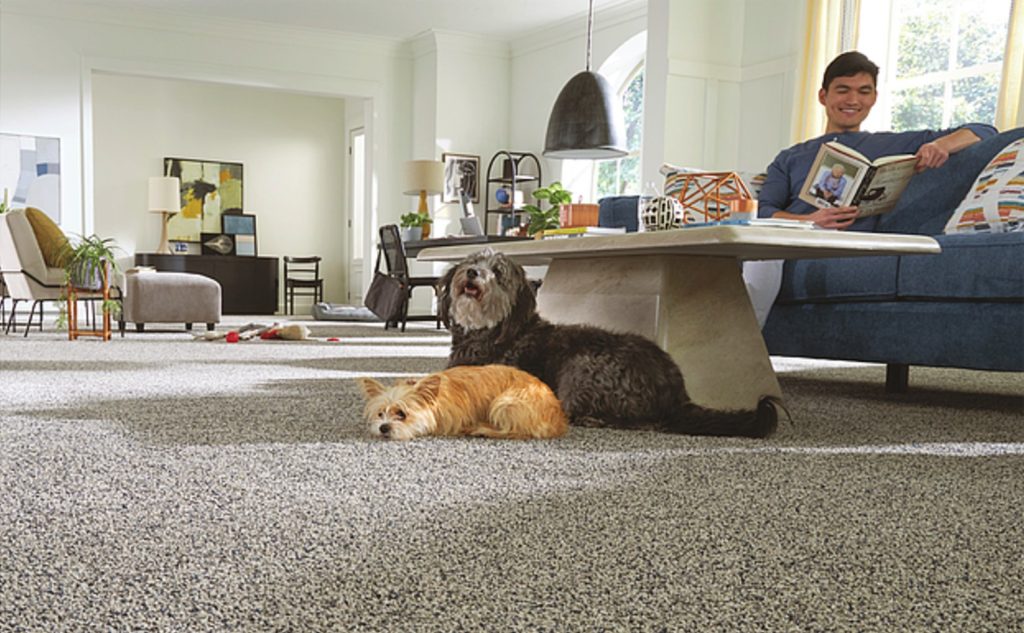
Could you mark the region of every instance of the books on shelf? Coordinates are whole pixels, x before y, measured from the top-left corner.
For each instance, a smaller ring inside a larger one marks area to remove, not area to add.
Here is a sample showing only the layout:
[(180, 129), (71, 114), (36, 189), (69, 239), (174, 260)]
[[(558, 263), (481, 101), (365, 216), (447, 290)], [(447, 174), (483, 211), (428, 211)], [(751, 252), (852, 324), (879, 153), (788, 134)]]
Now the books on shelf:
[(873, 162), (862, 154), (836, 141), (830, 141), (821, 146), (801, 190), (800, 199), (817, 207), (858, 206), (858, 218), (888, 212), (893, 208), (915, 172), (916, 156), (907, 154), (881, 157)]
[(546, 229), (543, 235), (543, 239), (558, 239), (575, 237), (617, 235), (626, 233), (625, 227), (607, 227), (585, 226), (579, 226), (577, 227), (568, 227), (553, 229)]

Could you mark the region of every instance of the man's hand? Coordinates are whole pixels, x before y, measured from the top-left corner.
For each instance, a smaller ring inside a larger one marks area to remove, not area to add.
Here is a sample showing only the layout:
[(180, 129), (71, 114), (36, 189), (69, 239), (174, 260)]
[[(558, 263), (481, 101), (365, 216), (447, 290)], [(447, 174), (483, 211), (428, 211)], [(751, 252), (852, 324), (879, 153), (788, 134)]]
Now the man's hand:
[(915, 172), (921, 172), (927, 169), (939, 167), (947, 161), (949, 157), (949, 152), (942, 147), (938, 142), (935, 141), (926, 143), (919, 148), (916, 154), (918, 160), (915, 168)]
[(816, 211), (806, 215), (800, 216), (800, 219), (811, 221), (823, 228), (834, 229), (845, 229), (849, 227), (857, 217), (858, 208), (854, 206), (843, 206), (841, 207), (828, 207), (820, 208)]

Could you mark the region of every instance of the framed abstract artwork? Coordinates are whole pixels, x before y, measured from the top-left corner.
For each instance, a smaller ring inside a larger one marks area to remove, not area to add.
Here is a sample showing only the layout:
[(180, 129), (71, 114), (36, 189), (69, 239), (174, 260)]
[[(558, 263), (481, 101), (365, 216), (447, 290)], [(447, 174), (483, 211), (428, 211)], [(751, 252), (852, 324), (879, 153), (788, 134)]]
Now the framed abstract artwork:
[(235, 254), (241, 256), (257, 256), (256, 235), (256, 216), (251, 214), (223, 214), (222, 219), (222, 233), (233, 236), (235, 241)]
[(202, 233), (221, 233), (221, 216), (226, 213), (243, 213), (243, 167), (242, 163), (167, 157), (164, 161), (164, 175), (179, 177), (181, 184), (181, 211), (170, 218), (168, 225), (168, 239), (172, 241), (191, 242), (200, 242)]
[(5, 200), (10, 208), (34, 207), (41, 210), (57, 224), (61, 223), (60, 140), (56, 138), (0, 133), (0, 200)]
[(475, 155), (448, 153), (442, 153), (442, 160), (444, 167), (444, 184), (441, 201), (445, 203), (461, 202), (460, 191), (465, 190), (473, 202), (479, 202), (479, 187), (480, 157)]

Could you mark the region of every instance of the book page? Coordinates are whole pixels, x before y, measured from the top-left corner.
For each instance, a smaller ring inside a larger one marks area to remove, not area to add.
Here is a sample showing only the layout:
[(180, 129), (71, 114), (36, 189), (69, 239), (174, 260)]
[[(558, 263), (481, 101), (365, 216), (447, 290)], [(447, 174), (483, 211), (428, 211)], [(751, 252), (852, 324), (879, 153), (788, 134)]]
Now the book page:
[(844, 151), (837, 151), (834, 143), (827, 143), (822, 145), (809, 171), (800, 193), (800, 199), (818, 208), (829, 207), (850, 206), (853, 198), (870, 169), (868, 164), (855, 158)]
[(916, 160), (904, 160), (887, 164), (877, 169), (857, 203), (859, 209), (858, 218), (887, 212), (894, 208), (899, 198), (915, 172)]

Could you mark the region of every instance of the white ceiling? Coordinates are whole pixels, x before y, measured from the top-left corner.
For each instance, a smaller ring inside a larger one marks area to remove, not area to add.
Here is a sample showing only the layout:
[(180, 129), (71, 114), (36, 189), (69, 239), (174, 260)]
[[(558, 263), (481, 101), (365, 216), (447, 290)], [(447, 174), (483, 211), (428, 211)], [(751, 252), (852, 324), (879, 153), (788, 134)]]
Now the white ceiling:
[[(206, 16), (330, 30), (400, 39), (404, 40), (430, 29), (476, 34), (485, 37), (509, 40), (567, 20), (587, 15), (588, 0), (59, 0), (76, 5), (95, 5), (123, 11), (142, 10), (156, 10), (188, 16)], [(596, 10), (620, 4), (635, 3), (637, 0), (594, 0)]]

